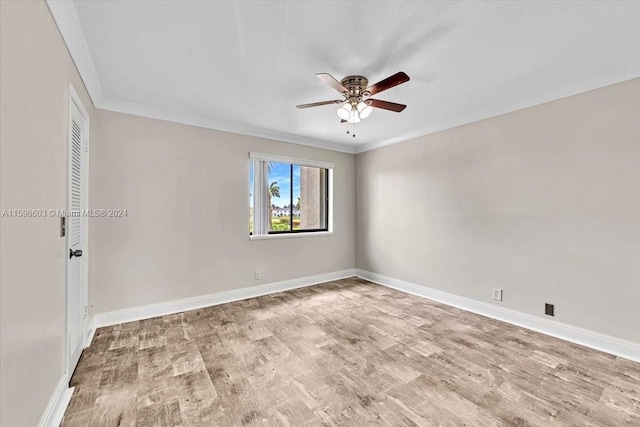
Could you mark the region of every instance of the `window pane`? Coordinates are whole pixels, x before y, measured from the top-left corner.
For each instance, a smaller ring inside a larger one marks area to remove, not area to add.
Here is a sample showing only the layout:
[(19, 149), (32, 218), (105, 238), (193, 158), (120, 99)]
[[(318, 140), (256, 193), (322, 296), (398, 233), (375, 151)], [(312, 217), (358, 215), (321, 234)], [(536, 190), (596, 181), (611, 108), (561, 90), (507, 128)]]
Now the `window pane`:
[[(277, 233), (285, 233), (301, 231), (326, 231), (328, 227), (328, 186), (329, 170), (321, 168), (271, 161), (255, 160), (250, 160), (249, 179), (249, 233), (263, 235)], [(256, 192), (255, 185), (261, 186)], [(258, 222), (254, 224), (256, 214)]]
[(269, 188), (268, 192), (269, 202), (269, 216), (271, 220), (269, 224), (269, 231), (281, 232), (282, 231), (290, 231), (290, 215), (291, 193), (291, 165), (289, 164), (274, 162), (269, 162), (268, 167), (268, 182)]
[[(294, 221), (294, 229), (305, 230), (327, 229), (326, 201), (327, 189), (327, 170), (318, 168), (302, 166), (294, 166), (294, 196), (295, 194), (295, 184), (298, 180), (299, 190), (299, 196), (294, 197), (295, 202), (299, 199), (298, 214), (299, 212), (299, 224), (296, 229)], [(296, 181), (296, 173), (300, 177)]]

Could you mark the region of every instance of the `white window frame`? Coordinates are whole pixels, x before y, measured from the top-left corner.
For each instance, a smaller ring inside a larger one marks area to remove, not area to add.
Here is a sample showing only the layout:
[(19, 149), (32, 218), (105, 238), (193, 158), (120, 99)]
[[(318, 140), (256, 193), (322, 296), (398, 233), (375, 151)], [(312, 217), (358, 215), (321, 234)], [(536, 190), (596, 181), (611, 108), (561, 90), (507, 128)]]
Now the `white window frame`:
[(260, 202), (256, 203), (256, 198), (262, 193), (257, 187), (257, 174), (260, 170), (255, 161), (275, 162), (326, 169), (328, 172), (328, 183), (327, 194), (328, 198), (327, 215), (327, 231), (299, 232), (275, 234), (249, 234), (249, 240), (260, 240), (307, 237), (320, 237), (333, 235), (333, 172), (335, 168), (335, 164), (326, 162), (288, 157), (255, 152), (249, 152), (249, 159), (253, 160), (254, 174), (253, 205), (254, 207), (253, 216), (254, 230), (257, 224), (259, 211), (256, 207)]

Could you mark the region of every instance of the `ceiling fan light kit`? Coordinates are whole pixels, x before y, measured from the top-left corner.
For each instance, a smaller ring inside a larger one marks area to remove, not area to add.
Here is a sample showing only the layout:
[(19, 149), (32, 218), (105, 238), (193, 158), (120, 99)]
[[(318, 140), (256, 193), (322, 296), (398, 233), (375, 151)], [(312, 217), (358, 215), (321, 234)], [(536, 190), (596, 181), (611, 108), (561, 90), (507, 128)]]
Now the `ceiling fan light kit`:
[(402, 112), (406, 107), (406, 105), (381, 100), (371, 99), (370, 96), (409, 81), (409, 76), (403, 72), (399, 72), (373, 85), (368, 86), (368, 80), (365, 76), (355, 75), (344, 77), (339, 83), (334, 77), (327, 73), (320, 73), (315, 76), (342, 94), (343, 99), (327, 101), (298, 105), (297, 108), (301, 109), (323, 105), (338, 104), (343, 104), (338, 108), (337, 113), (342, 123), (358, 123), (370, 116), (374, 108), (379, 108), (395, 112)]
[(337, 110), (338, 116), (349, 123), (357, 123), (369, 117), (373, 109), (372, 107), (368, 105), (361, 101), (355, 107), (349, 103), (346, 103)]

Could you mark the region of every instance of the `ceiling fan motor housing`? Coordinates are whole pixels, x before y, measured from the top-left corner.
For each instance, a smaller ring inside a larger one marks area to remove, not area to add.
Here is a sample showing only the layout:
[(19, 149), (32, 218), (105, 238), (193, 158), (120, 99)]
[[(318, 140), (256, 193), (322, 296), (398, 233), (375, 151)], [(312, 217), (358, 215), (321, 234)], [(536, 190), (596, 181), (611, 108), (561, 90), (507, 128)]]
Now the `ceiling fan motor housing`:
[[(368, 86), (368, 79), (360, 75), (352, 75), (344, 78), (340, 82), (328, 73), (319, 73), (315, 76), (342, 95), (343, 99), (339, 99), (299, 105), (295, 106), (300, 109), (333, 104), (339, 104), (348, 103), (339, 110), (346, 108), (346, 112), (352, 112), (357, 110), (364, 115), (364, 119), (372, 110), (365, 107), (371, 107), (383, 109), (396, 112), (402, 112), (406, 107), (406, 105), (385, 101), (370, 98), (371, 96), (406, 82), (410, 80), (408, 75), (401, 71), (380, 81), (374, 85)], [(366, 109), (369, 113), (363, 113)], [(347, 106), (351, 106), (350, 111)]]
[(368, 80), (365, 76), (353, 75), (352, 76), (348, 76), (341, 80), (341, 84), (348, 90), (348, 94), (344, 94), (347, 96), (349, 102), (354, 106), (358, 104), (362, 99), (362, 97), (371, 95), (365, 90), (368, 86)]

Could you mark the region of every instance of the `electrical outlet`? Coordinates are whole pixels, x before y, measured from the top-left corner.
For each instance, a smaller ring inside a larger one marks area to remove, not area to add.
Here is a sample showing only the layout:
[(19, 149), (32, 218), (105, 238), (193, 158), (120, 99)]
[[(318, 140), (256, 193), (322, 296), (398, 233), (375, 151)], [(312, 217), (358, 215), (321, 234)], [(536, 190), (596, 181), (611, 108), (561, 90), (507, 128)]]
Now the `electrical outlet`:
[(550, 316), (554, 316), (554, 306), (553, 304), (545, 303), (545, 314)]
[(254, 279), (256, 280), (260, 280), (260, 273), (257, 271), (255, 271), (254, 274)]
[(502, 298), (503, 293), (502, 289), (494, 288), (493, 289), (493, 299), (498, 301), (502, 301), (503, 296)]

